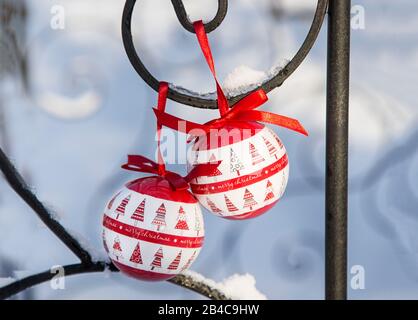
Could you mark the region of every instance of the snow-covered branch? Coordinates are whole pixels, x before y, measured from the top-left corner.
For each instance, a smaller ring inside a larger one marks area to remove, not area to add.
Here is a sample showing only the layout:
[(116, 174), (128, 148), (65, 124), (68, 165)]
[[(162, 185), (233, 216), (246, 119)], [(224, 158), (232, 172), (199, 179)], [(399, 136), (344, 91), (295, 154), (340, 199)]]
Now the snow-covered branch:
[[(115, 272), (119, 271), (111, 264), (103, 261), (94, 261), (90, 252), (69, 232), (55, 219), (54, 213), (49, 210), (36, 196), (13, 165), (0, 147), (0, 169), (9, 184), (13, 189), (32, 209), (49, 229), (80, 259), (81, 263), (65, 266), (64, 271), (65, 276), (94, 272), (101, 272), (108, 270)], [(227, 299), (226, 295), (220, 289), (215, 286), (211, 286), (207, 281), (203, 281), (196, 277), (189, 275), (182, 274), (168, 281), (198, 293), (210, 299), (220, 300), (221, 299)], [(41, 273), (35, 274), (8, 284), (0, 288), (0, 299), (6, 299), (14, 295), (31, 287), (50, 280), (56, 275), (48, 270)]]
[(256, 285), (256, 281), (254, 277), (250, 274), (235, 274), (227, 278), (220, 282), (215, 282), (214, 280), (206, 278), (202, 275), (193, 271), (189, 270), (184, 272), (184, 276), (191, 279), (196, 283), (207, 285), (208, 287), (223, 293), (227, 299), (240, 300), (266, 300), (267, 298), (263, 293), (259, 292), (255, 285)]

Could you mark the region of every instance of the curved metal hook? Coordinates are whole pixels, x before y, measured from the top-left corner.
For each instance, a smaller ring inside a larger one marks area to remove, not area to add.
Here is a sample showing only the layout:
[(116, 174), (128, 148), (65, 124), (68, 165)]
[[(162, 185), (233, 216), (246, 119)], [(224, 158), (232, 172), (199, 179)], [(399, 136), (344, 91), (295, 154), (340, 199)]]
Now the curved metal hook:
[[(308, 33), (301, 47), (289, 63), (275, 75), (257, 87), (247, 92), (234, 96), (228, 97), (231, 105), (252, 91), (255, 91), (261, 88), (267, 93), (271, 91), (275, 88), (281, 86), (285, 81), (300, 65), (306, 57), (312, 48), (317, 38), (323, 23), (327, 10), (329, 0), (318, 0), (317, 6), (312, 24)], [(132, 37), (131, 26), (132, 15), (136, 0), (126, 0), (122, 21), (122, 34), (124, 46), (129, 59), (133, 67), (144, 81), (158, 93), (159, 82), (146, 68), (139, 57), (134, 46)], [(217, 109), (217, 104), (215, 99), (210, 98), (210, 94), (202, 95), (186, 89), (171, 86), (168, 94), (168, 98), (177, 102), (195, 107), (209, 109)]]
[[(228, 7), (228, 0), (218, 0), (218, 9), (216, 14), (214, 18), (209, 22), (204, 24), (205, 30), (208, 34), (213, 31), (221, 24), (225, 17), (227, 13)], [(194, 29), (193, 24), (189, 19), (182, 0), (171, 0), (173, 6), (178, 19), (182, 26), (188, 31), (192, 33), (195, 33)]]

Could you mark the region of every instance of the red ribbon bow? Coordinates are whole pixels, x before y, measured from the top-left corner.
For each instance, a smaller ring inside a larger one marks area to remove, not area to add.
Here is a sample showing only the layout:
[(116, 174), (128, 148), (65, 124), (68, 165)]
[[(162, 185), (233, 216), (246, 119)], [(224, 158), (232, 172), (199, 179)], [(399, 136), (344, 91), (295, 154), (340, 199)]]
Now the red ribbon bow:
[[(175, 130), (189, 134), (193, 130), (200, 129), (202, 133), (207, 133), (212, 129), (217, 129), (222, 127), (229, 122), (244, 121), (257, 121), (269, 123), (289, 129), (305, 135), (309, 135), (298, 120), (273, 113), (264, 111), (254, 110), (266, 102), (268, 98), (264, 90), (260, 89), (249, 94), (240, 100), (230, 108), (226, 97), (217, 79), (212, 55), (208, 39), (202, 21), (198, 21), (194, 23), (195, 31), (202, 51), (216, 82), (218, 101), (218, 106), (220, 113), (220, 118), (210, 121), (203, 125), (182, 119), (168, 114), (163, 110), (154, 108), (154, 112), (160, 124)], [(184, 123), (184, 127), (179, 125), (180, 121)]]
[(139, 155), (128, 155), (128, 162), (121, 167), (127, 170), (148, 173), (156, 174), (165, 178), (170, 184), (173, 189), (178, 190), (185, 190), (189, 188), (188, 183), (193, 179), (200, 176), (206, 176), (210, 175), (217, 169), (221, 162), (221, 161), (202, 164), (196, 165), (190, 172), (187, 176), (183, 177), (177, 173), (166, 170), (165, 167), (143, 156)]
[[(236, 103), (233, 108), (228, 111), (219, 118), (211, 121), (205, 124), (200, 124), (179, 118), (157, 109), (153, 109), (159, 122), (163, 125), (172, 129), (189, 134), (190, 133), (196, 133), (199, 128), (203, 133), (207, 133), (212, 129), (217, 129), (222, 127), (229, 122), (244, 121), (257, 121), (269, 123), (295, 131), (308, 136), (307, 132), (303, 127), (298, 120), (273, 113), (264, 111), (254, 110), (264, 103), (268, 100), (264, 90), (260, 89), (248, 95)], [(179, 122), (183, 122), (185, 125), (180, 126)]]
[[(199, 176), (208, 176), (214, 173), (222, 161), (211, 161), (210, 163), (198, 164), (191, 170), (187, 176), (183, 177), (177, 173), (166, 170), (165, 164), (163, 158), (160, 147), (161, 141), (161, 135), (162, 125), (158, 120), (157, 125), (157, 145), (158, 163), (155, 162), (141, 155), (128, 155), (128, 162), (121, 166), (123, 169), (146, 173), (156, 174), (165, 178), (174, 190), (185, 190), (189, 188), (189, 182), (193, 179)], [(168, 93), (168, 82), (160, 82), (158, 99), (157, 110), (161, 112), (165, 110)]]

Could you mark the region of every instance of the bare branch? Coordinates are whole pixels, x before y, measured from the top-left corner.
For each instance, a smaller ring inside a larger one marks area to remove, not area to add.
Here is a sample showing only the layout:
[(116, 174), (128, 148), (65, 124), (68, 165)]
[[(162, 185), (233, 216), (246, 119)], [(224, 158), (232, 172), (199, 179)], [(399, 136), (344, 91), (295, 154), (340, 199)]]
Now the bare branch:
[[(12, 283), (0, 288), (0, 299), (6, 299), (18, 293), (36, 285), (46, 282), (52, 279), (56, 275), (49, 270), (48, 270), (41, 273), (32, 275)], [(76, 264), (64, 266), (64, 272), (65, 276), (85, 273), (96, 272), (101, 272), (105, 270), (106, 266), (104, 263), (97, 263), (88, 265), (82, 264)]]
[(55, 220), (50, 212), (36, 196), (32, 192), (22, 177), (4, 153), (0, 147), (0, 168), (9, 184), (18, 195), (29, 205), (42, 221), (83, 263), (91, 264), (92, 260), (90, 255), (73, 236), (71, 236), (59, 222)]
[[(56, 275), (49, 270), (48, 270), (41, 273), (29, 276), (0, 288), (0, 300), (9, 298), (14, 295), (31, 287), (51, 280)], [(194, 280), (192, 277), (181, 274), (168, 281), (172, 283), (193, 291), (206, 297), (213, 300), (227, 300), (226, 296), (221, 292), (202, 282)], [(109, 264), (102, 262), (98, 262), (86, 265), (82, 263), (64, 266), (64, 275), (67, 276), (86, 273), (101, 272), (105, 271), (107, 269), (113, 272), (118, 272), (118, 269), (113, 264)]]

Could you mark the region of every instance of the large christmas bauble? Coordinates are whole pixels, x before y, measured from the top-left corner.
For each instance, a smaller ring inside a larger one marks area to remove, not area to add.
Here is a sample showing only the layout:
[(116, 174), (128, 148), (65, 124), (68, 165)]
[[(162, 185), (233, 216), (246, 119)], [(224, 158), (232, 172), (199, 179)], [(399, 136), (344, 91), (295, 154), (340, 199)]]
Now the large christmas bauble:
[(203, 206), (213, 213), (224, 218), (239, 220), (252, 218), (263, 214), (275, 204), (282, 196), (287, 185), (289, 170), (288, 160), (285, 148), (279, 138), (271, 129), (257, 122), (233, 122), (218, 130), (212, 130), (207, 136), (200, 136), (189, 150), (187, 160), (189, 169), (196, 164), (222, 160), (218, 170), (208, 177), (199, 177), (190, 182), (192, 192)]
[(204, 226), (203, 219), (199, 205), (195, 197), (187, 190), (173, 190), (166, 179), (159, 176), (153, 176), (135, 180), (128, 183), (114, 195), (106, 207), (103, 219), (103, 242), (105, 249), (115, 266), (124, 273), (133, 277), (144, 280), (166, 280), (173, 277), (190, 266), (199, 254), (204, 241)]

